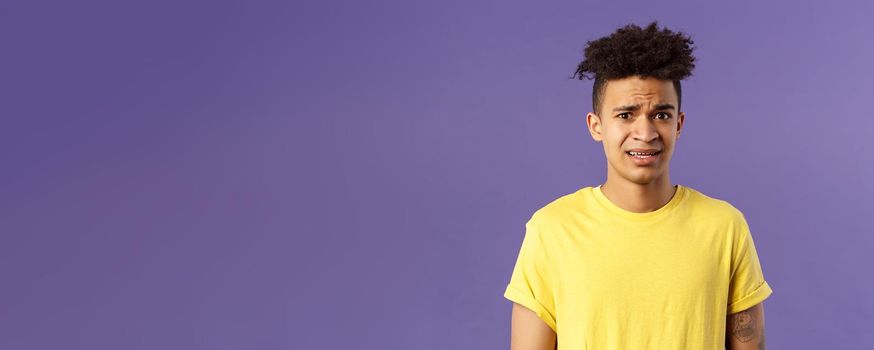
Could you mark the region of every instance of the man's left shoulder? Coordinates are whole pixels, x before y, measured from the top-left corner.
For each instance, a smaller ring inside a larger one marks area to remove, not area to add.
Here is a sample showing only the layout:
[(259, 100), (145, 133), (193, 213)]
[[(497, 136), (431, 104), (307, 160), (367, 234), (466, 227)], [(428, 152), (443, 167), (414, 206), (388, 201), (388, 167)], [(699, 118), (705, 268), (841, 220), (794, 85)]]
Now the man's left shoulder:
[(708, 195), (689, 187), (685, 187), (689, 191), (690, 203), (695, 215), (702, 215), (716, 221), (735, 222), (743, 219), (744, 215), (741, 210), (728, 201), (717, 197)]

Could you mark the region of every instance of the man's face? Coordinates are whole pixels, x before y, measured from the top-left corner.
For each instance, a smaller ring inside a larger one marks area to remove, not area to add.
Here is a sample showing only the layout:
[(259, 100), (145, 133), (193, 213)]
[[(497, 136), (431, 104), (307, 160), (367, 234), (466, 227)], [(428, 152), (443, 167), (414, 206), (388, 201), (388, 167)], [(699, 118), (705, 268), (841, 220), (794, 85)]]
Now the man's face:
[[(684, 114), (677, 111), (678, 100), (671, 80), (660, 80), (653, 78), (642, 79), (638, 76), (625, 78), (607, 81), (602, 100), (600, 115), (591, 113), (587, 114), (587, 124), (592, 137), (603, 144), (608, 163), (608, 176), (618, 176), (622, 179), (641, 185), (649, 184), (669, 173), (669, 163), (684, 120)], [(654, 155), (633, 155), (628, 152), (638, 150), (645, 153), (659, 152)]]

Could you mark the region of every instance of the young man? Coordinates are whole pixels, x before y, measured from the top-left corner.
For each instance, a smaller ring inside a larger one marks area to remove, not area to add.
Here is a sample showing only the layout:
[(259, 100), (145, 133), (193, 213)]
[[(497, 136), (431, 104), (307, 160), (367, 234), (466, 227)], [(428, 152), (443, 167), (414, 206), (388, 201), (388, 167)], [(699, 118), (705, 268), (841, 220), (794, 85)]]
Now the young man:
[(655, 21), (644, 28), (630, 24), (603, 38), (589, 42), (574, 77), (594, 78), (593, 111), (586, 115), (588, 131), (594, 140), (602, 143), (607, 161), (607, 180), (600, 186), (583, 188), (561, 197), (534, 212), (526, 224), (526, 232), (504, 297), (512, 301), (511, 342), (513, 350), (578, 349), (765, 349), (763, 302), (772, 292), (762, 272), (753, 240), (744, 215), (728, 202), (707, 196), (692, 188), (670, 182), (669, 164), (683, 127), (680, 80), (690, 76), (693, 69), (692, 40), (681, 33), (658, 29)]

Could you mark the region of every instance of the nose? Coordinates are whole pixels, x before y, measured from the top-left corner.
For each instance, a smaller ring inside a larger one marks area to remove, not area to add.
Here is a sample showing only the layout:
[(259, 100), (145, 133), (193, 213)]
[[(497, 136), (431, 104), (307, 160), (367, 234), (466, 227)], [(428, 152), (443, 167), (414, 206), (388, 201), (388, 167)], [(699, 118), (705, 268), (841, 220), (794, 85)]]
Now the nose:
[(646, 143), (650, 142), (658, 137), (658, 133), (656, 128), (653, 122), (650, 118), (636, 118), (633, 124), (632, 129), (632, 135), (634, 139)]

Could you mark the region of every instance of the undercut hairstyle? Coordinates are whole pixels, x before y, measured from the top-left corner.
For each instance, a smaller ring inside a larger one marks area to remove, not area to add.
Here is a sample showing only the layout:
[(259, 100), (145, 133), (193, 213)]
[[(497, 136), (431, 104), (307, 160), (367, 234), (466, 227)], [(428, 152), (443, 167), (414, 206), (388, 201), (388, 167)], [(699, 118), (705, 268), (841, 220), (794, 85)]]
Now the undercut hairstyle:
[(681, 90), (680, 80), (690, 77), (695, 66), (695, 58), (692, 54), (694, 42), (685, 33), (672, 31), (666, 28), (659, 29), (656, 20), (644, 28), (631, 24), (621, 27), (608, 36), (587, 42), (584, 52), (584, 60), (580, 62), (575, 73), (571, 78), (588, 79), (594, 78), (592, 97), (592, 107), (599, 117), (607, 81), (634, 76), (672, 81), (678, 98), (677, 112), (680, 112)]

